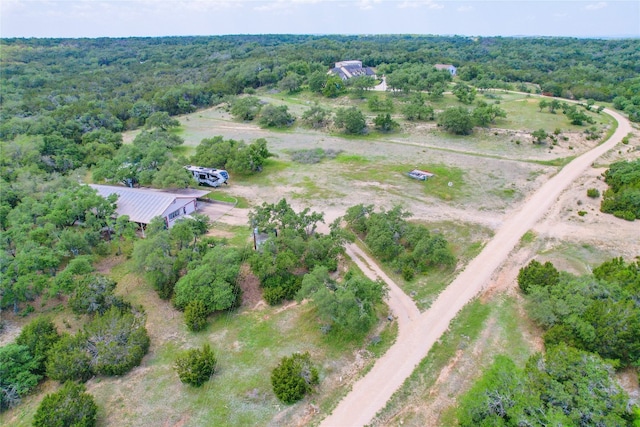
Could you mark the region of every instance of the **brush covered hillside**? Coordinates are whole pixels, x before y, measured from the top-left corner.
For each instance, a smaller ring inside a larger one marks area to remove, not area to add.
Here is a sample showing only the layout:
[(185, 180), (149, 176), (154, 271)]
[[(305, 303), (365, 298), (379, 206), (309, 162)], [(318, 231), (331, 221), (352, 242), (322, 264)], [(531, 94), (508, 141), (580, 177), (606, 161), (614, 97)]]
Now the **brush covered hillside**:
[[(577, 157), (600, 146), (622, 128), (626, 134), (560, 194), (546, 214), (520, 240), (477, 297), (461, 311), (404, 384), (372, 420), (370, 425), (509, 425), (545, 423), (636, 426), (639, 421), (637, 307), (640, 250), (638, 180), (640, 157), (640, 40), (407, 36), (267, 36), (242, 36), (88, 39), (0, 39), (0, 424), (25, 426), (65, 419), (98, 426), (319, 425), (402, 336), (403, 316), (424, 316), (449, 285), (541, 187)], [(185, 194), (197, 188), (211, 191), (198, 199), (196, 212), (141, 220), (120, 213), (117, 197), (102, 198), (88, 183)], [(229, 173), (228, 186), (201, 188), (185, 165), (222, 169)], [(343, 60), (358, 60), (367, 71), (347, 79), (328, 71)], [(407, 313), (387, 305), (397, 294), (405, 295)]]

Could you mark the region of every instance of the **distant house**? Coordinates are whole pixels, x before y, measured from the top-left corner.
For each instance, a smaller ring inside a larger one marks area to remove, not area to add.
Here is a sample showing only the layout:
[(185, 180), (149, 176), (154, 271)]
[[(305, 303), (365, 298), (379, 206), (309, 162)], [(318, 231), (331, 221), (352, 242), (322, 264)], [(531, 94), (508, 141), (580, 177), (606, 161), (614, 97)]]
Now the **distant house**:
[(197, 210), (197, 198), (202, 197), (209, 191), (193, 190), (189, 189), (178, 192), (167, 192), (160, 190), (135, 188), (101, 185), (89, 185), (96, 190), (99, 195), (105, 198), (112, 194), (118, 195), (116, 212), (119, 216), (128, 215), (131, 221), (137, 223), (144, 228), (154, 217), (158, 216), (164, 219), (167, 228), (171, 228), (177, 220), (190, 214)]
[(434, 67), (435, 68), (438, 70), (447, 70), (453, 76), (455, 76), (457, 71), (457, 69), (454, 65), (448, 64), (435, 64)]
[(346, 61), (336, 62), (335, 67), (330, 70), (330, 73), (339, 76), (343, 81), (354, 77), (363, 76), (370, 76), (375, 77), (375, 71), (370, 67), (362, 67), (362, 61), (354, 60), (348, 60)]

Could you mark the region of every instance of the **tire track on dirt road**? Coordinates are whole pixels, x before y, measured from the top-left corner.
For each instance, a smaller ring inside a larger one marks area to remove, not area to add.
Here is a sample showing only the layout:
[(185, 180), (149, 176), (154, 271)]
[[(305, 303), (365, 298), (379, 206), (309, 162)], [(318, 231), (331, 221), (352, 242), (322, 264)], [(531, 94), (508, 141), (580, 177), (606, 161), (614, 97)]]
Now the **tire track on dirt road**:
[[(573, 160), (529, 197), (521, 207), (506, 218), (493, 238), (431, 305), (430, 309), (418, 316), (406, 302), (407, 295), (401, 291), (395, 292), (397, 285), (389, 280), (388, 303), (398, 320), (399, 333), (395, 343), (374, 365), (368, 373), (354, 384), (350, 393), (346, 395), (333, 411), (320, 425), (324, 427), (348, 427), (363, 426), (370, 422), (427, 354), (433, 345), (447, 329), (450, 322), (466, 304), (483, 290), (493, 274), (517, 244), (522, 236), (540, 220), (565, 189), (599, 157), (611, 149), (631, 131), (630, 123), (622, 116), (610, 110), (604, 110), (618, 121), (618, 128), (609, 139), (597, 147)], [(363, 263), (365, 274), (375, 274), (384, 280), (388, 279), (376, 263), (354, 245), (349, 245), (347, 252), (359, 266)]]

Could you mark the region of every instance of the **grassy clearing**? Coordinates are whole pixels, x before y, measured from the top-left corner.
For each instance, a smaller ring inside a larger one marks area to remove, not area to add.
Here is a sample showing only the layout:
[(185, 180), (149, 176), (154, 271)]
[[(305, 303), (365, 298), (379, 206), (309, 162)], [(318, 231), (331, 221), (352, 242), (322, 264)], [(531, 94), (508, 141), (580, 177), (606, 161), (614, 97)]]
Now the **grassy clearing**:
[(338, 155), (335, 159), (336, 162), (350, 166), (360, 166), (368, 164), (372, 161), (364, 156), (353, 154), (349, 154), (343, 152)]
[[(464, 171), (460, 168), (441, 164), (419, 164), (415, 165), (407, 164), (376, 164), (376, 168), (368, 167), (365, 162), (359, 163), (356, 156), (356, 161), (350, 164), (350, 168), (339, 171), (339, 175), (349, 180), (369, 183), (374, 182), (384, 185), (394, 186), (400, 181), (407, 185), (422, 186), (424, 194), (444, 200), (453, 200), (465, 195)], [(437, 175), (425, 181), (415, 181), (407, 177), (407, 172), (415, 168), (427, 170)], [(404, 190), (395, 190), (398, 194), (405, 195)], [(337, 157), (341, 162), (345, 161), (340, 159), (342, 155)], [(395, 191), (391, 188), (385, 191)]]
[(243, 209), (249, 208), (250, 204), (248, 200), (242, 197), (233, 195), (226, 192), (222, 192), (222, 190), (214, 190), (207, 195), (208, 198), (218, 201), (228, 203), (232, 203), (235, 207)]
[(309, 201), (314, 200), (319, 200), (345, 197), (345, 193), (339, 193), (331, 189), (324, 188), (319, 185), (308, 176), (304, 176), (301, 181), (295, 184), (298, 187), (302, 189), (302, 193), (295, 193), (293, 196), (294, 199), (300, 199)]
[[(116, 402), (112, 396), (118, 394), (114, 387), (114, 379), (104, 379), (93, 391), (98, 401), (123, 405), (121, 413), (128, 415), (121, 425), (160, 425), (167, 420), (186, 420), (186, 425), (266, 425), (282, 411), (297, 413), (310, 401), (322, 405), (325, 399), (338, 401), (331, 396), (335, 391), (314, 395), (291, 407), (281, 404), (271, 393), (270, 372), (282, 357), (297, 351), (309, 351), (320, 366), (322, 380), (333, 371), (335, 360), (345, 364), (356, 347), (351, 343), (331, 341), (321, 334), (309, 305), (295, 305), (289, 308), (279, 307), (265, 307), (257, 311), (250, 310), (217, 315), (212, 318), (206, 330), (199, 333), (189, 333), (182, 323), (182, 315), (165, 305), (164, 315), (158, 307), (149, 307), (148, 312), (158, 313), (148, 323), (155, 322), (149, 334), (155, 335), (159, 344), (145, 360), (144, 375), (129, 374), (127, 381), (132, 393), (126, 402)], [(218, 356), (218, 372), (201, 390), (181, 385), (171, 367), (176, 353), (182, 349), (200, 346), (205, 342), (210, 342)], [(149, 300), (157, 300), (149, 288), (129, 295), (134, 301), (147, 305)], [(130, 275), (123, 280), (135, 280)]]
[[(435, 381), (439, 373), (448, 363), (459, 348), (465, 348), (478, 337), (491, 312), (491, 307), (475, 299), (462, 309), (451, 323), (448, 331), (431, 349), (428, 354), (420, 363), (403, 385), (391, 398), (386, 405), (378, 414), (372, 424), (376, 425), (378, 420), (390, 420), (403, 409), (413, 397), (428, 399), (424, 394)], [(404, 423), (411, 420), (403, 419)]]
[[(456, 421), (454, 404), (457, 397), (469, 388), (485, 367), (489, 365), (497, 354), (504, 354), (512, 358), (518, 365), (523, 363), (534, 350), (531, 340), (531, 325), (519, 310), (519, 303), (516, 299), (502, 295), (497, 295), (485, 304), (476, 299), (463, 308), (452, 322), (447, 333), (434, 345), (427, 356), (379, 414), (372, 425), (390, 425), (423, 426), (427, 418), (433, 422), (434, 416), (439, 418), (437, 425), (446, 426), (456, 426)], [(438, 396), (439, 402), (434, 404), (434, 390)], [(447, 377), (440, 378), (444, 371)], [(436, 412), (448, 407), (440, 413)]]
[(251, 242), (252, 232), (250, 226), (236, 225), (231, 225), (220, 222), (213, 222), (211, 229), (210, 234), (214, 236), (219, 236), (227, 240), (230, 245), (236, 247), (244, 247)]
[(540, 262), (551, 261), (560, 271), (568, 271), (577, 274), (590, 274), (593, 268), (608, 260), (612, 259), (615, 255), (609, 251), (586, 244), (575, 244), (562, 242), (562, 244), (554, 246), (553, 248), (540, 252), (539, 256)]
[[(572, 125), (567, 117), (559, 110), (555, 113), (551, 113), (546, 109), (541, 112), (538, 106), (540, 102), (545, 97), (528, 97), (525, 95), (512, 94), (506, 99), (501, 101), (499, 106), (507, 111), (507, 117), (501, 121), (500, 127), (513, 130), (523, 130), (533, 131), (539, 129), (544, 129), (548, 132), (552, 132), (556, 128), (572, 132), (584, 130), (585, 126)], [(597, 121), (603, 116), (592, 112), (586, 111), (584, 112)]]

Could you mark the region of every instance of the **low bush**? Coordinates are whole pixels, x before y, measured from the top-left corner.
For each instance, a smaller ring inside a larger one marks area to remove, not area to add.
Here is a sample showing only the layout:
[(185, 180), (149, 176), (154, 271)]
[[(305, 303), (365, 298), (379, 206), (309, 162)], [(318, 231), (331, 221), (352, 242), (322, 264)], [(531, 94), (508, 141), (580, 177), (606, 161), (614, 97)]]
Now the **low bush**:
[(528, 294), (533, 286), (541, 286), (546, 287), (556, 285), (558, 284), (560, 279), (558, 271), (552, 263), (547, 261), (543, 264), (533, 259), (528, 265), (520, 269), (517, 279), (520, 289), (526, 294)]
[(593, 199), (597, 199), (599, 196), (600, 198), (600, 191), (596, 188), (589, 188), (587, 191), (587, 197), (591, 197)]
[(215, 371), (217, 360), (213, 352), (208, 344), (204, 344), (202, 350), (198, 349), (191, 349), (184, 353), (175, 360), (175, 369), (181, 381), (182, 382), (197, 387), (201, 386), (204, 382), (208, 381)]
[(306, 393), (312, 390), (313, 386), (319, 382), (318, 372), (311, 362), (310, 355), (308, 352), (303, 354), (296, 353), (289, 357), (284, 357), (276, 368), (272, 372), (271, 379), (274, 392), (278, 399), (285, 403), (290, 404), (302, 399)]
[(185, 309), (184, 316), (185, 322), (188, 328), (192, 331), (196, 332), (201, 330), (205, 327), (207, 322), (208, 312), (206, 307), (203, 302), (198, 300), (194, 300), (187, 305)]
[(51, 394), (47, 394), (42, 401), (35, 414), (33, 424), (36, 427), (56, 427), (60, 426), (85, 427), (93, 427), (96, 423), (97, 407), (92, 396), (85, 392), (85, 386), (81, 384), (77, 384), (73, 382), (66, 382), (60, 390)]

